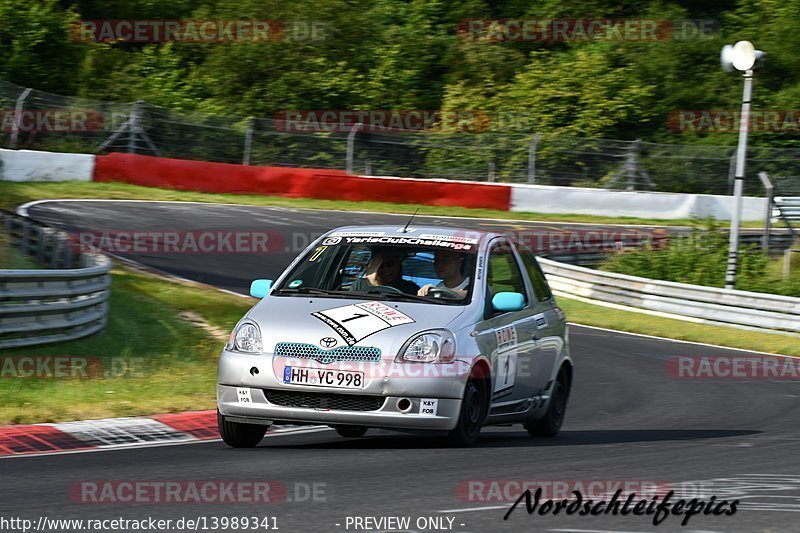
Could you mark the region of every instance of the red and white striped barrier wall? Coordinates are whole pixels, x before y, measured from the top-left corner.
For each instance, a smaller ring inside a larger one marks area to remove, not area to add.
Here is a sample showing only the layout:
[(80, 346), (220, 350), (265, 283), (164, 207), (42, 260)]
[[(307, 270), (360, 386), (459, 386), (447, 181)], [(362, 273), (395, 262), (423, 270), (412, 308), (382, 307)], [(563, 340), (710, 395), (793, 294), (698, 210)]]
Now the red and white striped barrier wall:
[(441, 180), (419, 180), (399, 178), (380, 178), (349, 175), (343, 171), (286, 167), (251, 166), (161, 158), (131, 154), (112, 153), (104, 156), (97, 156), (93, 181), (118, 181), (140, 185), (219, 193), (246, 193), (322, 199), (362, 201), (375, 201), (507, 210), (510, 204), (510, 187), (501, 185)]
[[(15, 181), (84, 181), (121, 182), (146, 186), (218, 193), (258, 194), (321, 199), (406, 203), (556, 214), (581, 214), (605, 216), (665, 219), (705, 218), (710, 216), (720, 220), (730, 220), (733, 206), (733, 198), (729, 196), (606, 190), (589, 188), (474, 182), (451, 180), (353, 176), (339, 170), (254, 166), (183, 160), (117, 153), (100, 156), (28, 151), (0, 150), (0, 179)], [(743, 202), (743, 221), (760, 221), (765, 213), (764, 198), (744, 197)]]

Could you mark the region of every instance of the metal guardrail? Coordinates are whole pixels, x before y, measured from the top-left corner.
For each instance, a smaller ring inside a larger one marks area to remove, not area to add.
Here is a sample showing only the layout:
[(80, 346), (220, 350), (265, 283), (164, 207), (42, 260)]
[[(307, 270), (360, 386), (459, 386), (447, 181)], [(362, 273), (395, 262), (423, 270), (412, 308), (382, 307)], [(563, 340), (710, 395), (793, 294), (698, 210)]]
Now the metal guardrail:
[(643, 312), (694, 322), (728, 326), (752, 330), (787, 333), (800, 336), (800, 298), (733, 290), (663, 281), (595, 270), (541, 258), (540, 263), (556, 295), (614, 306), (622, 306)]
[(3, 229), (17, 248), (34, 257), (42, 264), (52, 267), (33, 270), (16, 270), (0, 269), (0, 348), (9, 348), (76, 339), (100, 331), (106, 324), (109, 304), (111, 260), (99, 253), (81, 253), (75, 250), (67, 234), (27, 218), (0, 211), (0, 221)]
[(800, 223), (800, 197), (777, 197), (772, 201), (775, 208), (772, 212), (772, 216), (781, 220), (785, 223), (794, 237), (798, 230), (791, 222)]

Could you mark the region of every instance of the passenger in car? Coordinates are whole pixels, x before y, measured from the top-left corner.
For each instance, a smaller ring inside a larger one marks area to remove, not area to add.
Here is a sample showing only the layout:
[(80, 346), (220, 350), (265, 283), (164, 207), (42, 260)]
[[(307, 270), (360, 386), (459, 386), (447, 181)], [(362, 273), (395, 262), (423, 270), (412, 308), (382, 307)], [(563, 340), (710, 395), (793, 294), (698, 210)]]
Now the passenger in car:
[(368, 291), (371, 287), (380, 286), (386, 286), (395, 288), (404, 293), (409, 294), (416, 294), (420, 290), (419, 286), (412, 282), (403, 278), (403, 257), (402, 253), (398, 253), (391, 250), (382, 250), (378, 251), (374, 251), (366, 268), (364, 276), (356, 281), (351, 285), (350, 290), (355, 291)]

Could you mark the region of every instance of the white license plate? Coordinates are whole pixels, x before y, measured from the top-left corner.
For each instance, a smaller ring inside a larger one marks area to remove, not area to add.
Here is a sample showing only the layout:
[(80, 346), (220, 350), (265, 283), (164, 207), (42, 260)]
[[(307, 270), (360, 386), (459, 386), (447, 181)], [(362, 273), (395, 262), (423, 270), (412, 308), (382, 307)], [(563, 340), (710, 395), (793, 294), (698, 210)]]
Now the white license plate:
[(329, 370), (325, 369), (284, 366), (283, 382), (287, 384), (297, 384), (317, 386), (356, 389), (360, 389), (364, 387), (364, 373), (360, 372), (339, 370)]

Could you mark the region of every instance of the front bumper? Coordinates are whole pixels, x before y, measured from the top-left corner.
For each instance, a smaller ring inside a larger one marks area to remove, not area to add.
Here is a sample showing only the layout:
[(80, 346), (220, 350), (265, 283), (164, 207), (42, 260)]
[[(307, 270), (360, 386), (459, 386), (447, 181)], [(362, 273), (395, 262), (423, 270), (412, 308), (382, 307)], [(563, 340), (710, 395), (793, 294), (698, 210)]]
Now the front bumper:
[[(456, 426), (465, 385), (471, 368), (468, 361), (457, 361), (448, 364), (400, 363), (384, 360), (377, 363), (347, 362), (327, 365), (310, 360), (292, 359), (266, 354), (256, 356), (223, 350), (219, 359), (217, 395), (218, 408), (223, 415), (260, 419), (314, 423), (333, 425), (342, 424), (409, 429), (451, 430)], [(284, 367), (288, 365), (364, 372), (364, 387), (357, 390), (283, 383)], [(334, 395), (342, 397), (367, 396), (384, 400), (368, 410), (357, 410), (342, 408), (328, 409), (329, 404), (323, 403), (312, 408), (282, 405), (267, 399), (264, 390), (286, 393), (305, 393), (311, 395)], [(251, 403), (239, 403), (237, 388), (250, 389)], [(397, 401), (404, 398), (411, 401), (411, 407), (403, 412), (397, 405)], [(436, 409), (431, 409), (430, 401), (422, 410), (422, 400), (434, 400)]]
[[(417, 398), (405, 396), (386, 396), (379, 409), (368, 411), (342, 410), (275, 405), (267, 400), (264, 389), (249, 387), (251, 402), (246, 404), (240, 403), (236, 386), (218, 384), (217, 389), (218, 410), (224, 415), (255, 419), (311, 423), (330, 425), (351, 425), (403, 429), (440, 430), (452, 430), (456, 425), (460, 411), (461, 400), (449, 398)], [(411, 408), (403, 413), (397, 405), (402, 397), (411, 401)], [(435, 401), (435, 409), (432, 414), (430, 400)], [(312, 393), (323, 394), (326, 392), (315, 389)], [(423, 399), (428, 401), (423, 409)], [(288, 390), (282, 387), (281, 391)]]

